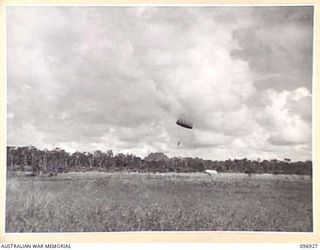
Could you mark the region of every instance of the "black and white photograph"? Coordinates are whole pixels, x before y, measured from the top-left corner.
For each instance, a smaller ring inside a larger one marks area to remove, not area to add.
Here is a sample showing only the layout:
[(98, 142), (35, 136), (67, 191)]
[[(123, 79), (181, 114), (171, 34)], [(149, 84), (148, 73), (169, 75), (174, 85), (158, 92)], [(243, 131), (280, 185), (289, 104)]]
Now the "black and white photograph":
[(5, 8), (6, 34), (6, 133), (5, 233), (158, 232), (282, 232), (314, 233), (313, 184), (313, 83), (314, 5), (106, 5), (16, 6), (12, 5)]

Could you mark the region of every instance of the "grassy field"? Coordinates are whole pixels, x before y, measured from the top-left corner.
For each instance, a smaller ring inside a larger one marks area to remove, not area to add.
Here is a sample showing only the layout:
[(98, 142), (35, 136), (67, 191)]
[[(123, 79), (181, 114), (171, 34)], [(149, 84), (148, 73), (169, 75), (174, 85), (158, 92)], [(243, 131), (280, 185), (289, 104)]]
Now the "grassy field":
[(308, 232), (312, 231), (312, 181), (310, 177), (304, 176), (281, 176), (263, 175), (221, 174), (215, 175), (211, 178), (204, 174), (133, 174), (89, 172), (85, 173), (68, 173), (49, 178), (43, 177), (7, 177), (6, 214), (6, 232), (97, 232), (120, 231), (265, 231)]

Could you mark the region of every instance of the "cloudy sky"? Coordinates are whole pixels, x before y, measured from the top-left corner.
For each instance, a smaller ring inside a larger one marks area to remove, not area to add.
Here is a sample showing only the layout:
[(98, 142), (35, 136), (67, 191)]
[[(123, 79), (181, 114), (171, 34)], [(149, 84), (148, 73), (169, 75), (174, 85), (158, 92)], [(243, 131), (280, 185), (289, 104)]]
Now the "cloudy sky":
[[(143, 157), (151, 152), (160, 151), (172, 156), (189, 156), (210, 159), (246, 158), (307, 160), (312, 158), (312, 55), (313, 33), (313, 7), (290, 7), (130, 7), (7, 7), (7, 137), (9, 146), (33, 145), (42, 148), (60, 147), (70, 152), (112, 149), (116, 152), (133, 153)], [(194, 123), (194, 129), (190, 130), (175, 125), (179, 117)]]

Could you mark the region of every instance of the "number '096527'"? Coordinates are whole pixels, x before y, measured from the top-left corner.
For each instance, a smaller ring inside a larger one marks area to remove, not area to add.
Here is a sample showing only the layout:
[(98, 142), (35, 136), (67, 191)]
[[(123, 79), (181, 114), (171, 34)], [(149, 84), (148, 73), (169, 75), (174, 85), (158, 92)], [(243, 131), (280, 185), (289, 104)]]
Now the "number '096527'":
[(300, 248), (311, 249), (319, 247), (318, 246), (318, 244), (300, 244), (300, 246), (299, 244)]

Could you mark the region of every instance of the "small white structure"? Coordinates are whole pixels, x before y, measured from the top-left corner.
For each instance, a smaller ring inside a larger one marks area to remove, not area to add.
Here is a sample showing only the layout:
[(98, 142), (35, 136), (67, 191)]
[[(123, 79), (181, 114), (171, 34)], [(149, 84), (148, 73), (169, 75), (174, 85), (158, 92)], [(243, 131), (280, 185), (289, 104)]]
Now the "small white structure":
[(212, 170), (208, 169), (210, 170), (205, 170), (205, 173), (209, 175), (210, 176), (217, 174), (219, 173), (215, 170)]

